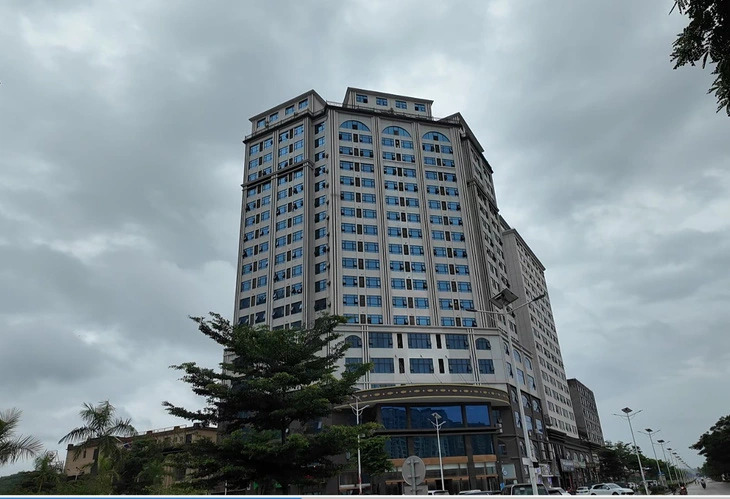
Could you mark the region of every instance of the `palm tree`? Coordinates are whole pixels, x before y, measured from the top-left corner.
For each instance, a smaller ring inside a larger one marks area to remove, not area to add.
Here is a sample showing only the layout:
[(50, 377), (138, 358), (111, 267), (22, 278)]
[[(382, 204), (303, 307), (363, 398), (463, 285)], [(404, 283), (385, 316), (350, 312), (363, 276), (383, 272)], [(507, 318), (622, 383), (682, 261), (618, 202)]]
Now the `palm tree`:
[(35, 459), (36, 482), (38, 486), (37, 494), (40, 494), (45, 484), (46, 485), (55, 485), (60, 481), (63, 471), (63, 464), (57, 460), (57, 455), (55, 451), (46, 451)]
[(38, 440), (31, 436), (15, 435), (15, 430), (20, 421), (21, 411), (13, 408), (6, 411), (0, 412), (0, 466), (5, 464), (12, 463), (20, 459), (35, 456), (42, 448), (42, 444)]
[(96, 406), (86, 403), (80, 412), (80, 416), (85, 425), (74, 429), (62, 438), (59, 443), (70, 442), (68, 443), (83, 442), (76, 450), (76, 458), (82, 449), (92, 445), (98, 447), (98, 455), (114, 459), (119, 456), (120, 450), (119, 444), (121, 441), (120, 437), (134, 436), (138, 433), (131, 424), (131, 419), (114, 418), (115, 408), (107, 401), (103, 401)]

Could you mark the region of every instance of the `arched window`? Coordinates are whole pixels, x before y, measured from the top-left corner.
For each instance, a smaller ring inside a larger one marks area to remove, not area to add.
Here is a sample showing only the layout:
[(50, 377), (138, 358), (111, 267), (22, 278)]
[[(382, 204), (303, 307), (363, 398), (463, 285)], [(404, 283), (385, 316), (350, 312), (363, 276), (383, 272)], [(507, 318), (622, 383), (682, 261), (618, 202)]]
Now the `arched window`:
[(384, 129), (383, 132), (384, 135), (393, 135), (398, 136), (411, 137), (411, 135), (408, 131), (403, 128), (396, 126), (389, 126)]
[(347, 337), (346, 337), (345, 341), (350, 347), (355, 348), (361, 348), (362, 346), (362, 342), (360, 337), (355, 335), (351, 335)]
[(491, 346), (490, 341), (484, 338), (478, 338), (475, 343), (476, 343), (476, 349), (479, 350), (491, 350)]
[(442, 142), (450, 143), (450, 141), (447, 136), (439, 132), (432, 131), (427, 133), (423, 136), (424, 141), (425, 140), (430, 140)]
[(368, 131), (369, 133), (370, 129), (365, 124), (359, 121), (353, 120), (348, 120), (341, 124), (339, 128), (346, 129), (357, 130)]

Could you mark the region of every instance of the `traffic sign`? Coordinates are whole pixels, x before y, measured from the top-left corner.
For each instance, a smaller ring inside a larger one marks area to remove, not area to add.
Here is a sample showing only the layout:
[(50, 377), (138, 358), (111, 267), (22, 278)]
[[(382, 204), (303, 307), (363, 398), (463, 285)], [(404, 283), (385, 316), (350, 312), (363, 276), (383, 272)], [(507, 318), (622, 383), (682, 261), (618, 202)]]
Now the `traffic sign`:
[(402, 473), (404, 481), (409, 485), (417, 485), (423, 482), (425, 478), (426, 470), (425, 464), (421, 458), (417, 456), (410, 456), (403, 462)]

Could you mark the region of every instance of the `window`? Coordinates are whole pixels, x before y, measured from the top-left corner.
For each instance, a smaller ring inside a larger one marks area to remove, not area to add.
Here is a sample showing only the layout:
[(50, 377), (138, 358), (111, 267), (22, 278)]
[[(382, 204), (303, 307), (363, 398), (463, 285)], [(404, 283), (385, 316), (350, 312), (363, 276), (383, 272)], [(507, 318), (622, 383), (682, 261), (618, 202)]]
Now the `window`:
[(363, 225), (363, 234), (370, 235), (377, 235), (377, 226), (373, 225)]
[(461, 334), (446, 334), (445, 336), (447, 349), (457, 349), (466, 350), (469, 348), (468, 345), (467, 335)]
[(380, 260), (366, 259), (365, 262), (365, 269), (370, 270), (379, 270), (380, 268)]
[(366, 95), (360, 94), (356, 94), (356, 102), (361, 103), (368, 103), (368, 96)]
[(375, 219), (376, 217), (376, 211), (374, 210), (368, 209), (364, 209), (363, 208), (362, 213), (363, 218), (371, 219)]
[(407, 109), (407, 105), (406, 101), (396, 100), (396, 108), (401, 109)]
[(432, 131), (427, 133), (423, 135), (423, 139), (425, 140), (429, 140), (443, 142), (450, 143), (450, 140), (443, 134), (439, 132)]
[(345, 343), (352, 348), (361, 348), (362, 346), (362, 342), (360, 337), (355, 335), (350, 335), (345, 338)]
[(406, 137), (410, 138), (411, 134), (403, 128), (398, 126), (389, 126), (384, 129), (383, 132), (384, 135), (392, 135)]
[(342, 132), (340, 131), (338, 135), (339, 140), (344, 141), (352, 141), (352, 133), (348, 132)]
[(452, 317), (442, 317), (441, 320), (441, 324), (442, 326), (451, 327), (455, 326), (455, 319)]
[(431, 321), (430, 317), (422, 316), (417, 316), (416, 319), (416, 324), (418, 325), (425, 326), (429, 326), (431, 325)]
[(408, 317), (404, 315), (394, 315), (393, 318), (393, 323), (396, 325), (408, 325)]
[(419, 349), (431, 349), (431, 344), (430, 335), (425, 333), (408, 333), (408, 348)]
[(461, 292), (471, 292), (472, 290), (471, 283), (469, 282), (458, 282), (458, 291)]
[(409, 359), (410, 367), (410, 373), (434, 373), (433, 363), (433, 359), (425, 359), (417, 358), (415, 359)]
[(328, 280), (324, 279), (315, 282), (315, 292), (325, 291), (327, 288), (327, 281)]
[(388, 100), (385, 98), (380, 97), (376, 97), (376, 103), (377, 105), (386, 106), (388, 105)]
[(478, 350), (491, 350), (491, 346), (490, 341), (484, 338), (478, 338), (475, 343), (477, 351)]
[(361, 364), (362, 366), (362, 358), (345, 357), (345, 370), (349, 372), (356, 370)]
[(420, 309), (428, 309), (429, 305), (428, 298), (414, 298), (414, 304), (415, 308)]
[(357, 306), (358, 304), (358, 296), (356, 295), (343, 294), (343, 305)]
[(434, 230), (433, 232), (432, 230), (432, 239), (435, 240), (445, 240), (445, 232), (443, 231), (438, 231)]
[(367, 315), (367, 323), (370, 324), (383, 324), (383, 320), (382, 315), (376, 314), (372, 314), (374, 315)]
[(480, 374), (494, 374), (494, 365), (492, 359), (478, 359), (478, 365)]
[(278, 119), (278, 112), (275, 112), (269, 116), (269, 120), (272, 122), (277, 121)]
[(366, 179), (362, 179), (361, 183), (362, 187), (373, 188), (375, 187), (375, 181), (374, 179), (370, 179), (364, 178)]
[(371, 362), (373, 363), (373, 367), (372, 371), (375, 373), (394, 373), (394, 358), (370, 358)]
[(435, 247), (434, 246), (433, 251), (434, 256), (441, 257), (445, 257), (447, 256), (447, 252), (445, 247)]
[(341, 231), (344, 233), (352, 233), (352, 234), (356, 233), (356, 225), (351, 223), (342, 223), (341, 226)]
[(420, 223), (421, 220), (420, 215), (421, 214), (413, 213), (408, 213), (407, 216), (407, 221), (409, 222), (413, 222)]
[(341, 124), (339, 128), (346, 129), (356, 130), (371, 131), (364, 123), (354, 120), (348, 120)]
[(367, 306), (372, 307), (381, 307), (382, 305), (382, 300), (381, 296), (377, 295), (367, 295)]
[(266, 119), (264, 118), (257, 120), (257, 128), (259, 128), (263, 127), (266, 123)]
[(388, 333), (372, 332), (369, 336), (369, 346), (373, 348), (392, 348), (393, 346), (392, 333)]
[[(395, 139), (389, 138), (382, 138), (382, 145), (384, 146), (388, 146), (393, 147), (395, 144)], [(387, 171), (385, 173), (390, 174), (394, 174), (396, 173)], [(390, 167), (391, 170), (395, 170), (394, 168)]]
[(389, 244), (389, 253), (392, 254), (402, 254), (403, 252), (403, 247), (399, 244)]
[(316, 139), (315, 140), (314, 144), (316, 148), (317, 147), (323, 146), (325, 143), (325, 137), (321, 137)]
[(303, 109), (307, 107), (308, 105), (308, 99), (304, 99), (298, 103), (298, 107), (299, 109)]
[(366, 287), (369, 288), (380, 288), (381, 286), (381, 279), (378, 277), (367, 277), (366, 280)]
[(426, 280), (417, 279), (413, 279), (413, 288), (416, 290), (424, 290), (428, 289), (427, 282)]
[(407, 306), (407, 298), (405, 297), (393, 297), (392, 300), (393, 307), (398, 308), (406, 308)]
[(472, 371), (471, 365), (469, 359), (448, 359), (448, 365), (449, 373), (471, 373)]
[(376, 198), (374, 194), (362, 194), (362, 202), (365, 203), (374, 203), (376, 202)]
[(405, 289), (405, 279), (391, 279), (391, 287), (394, 289)]
[(414, 106), (415, 111), (421, 112), (425, 112), (426, 110), (426, 105), (422, 103), (415, 103)]
[(395, 271), (403, 271), (404, 269), (404, 263), (403, 261), (399, 261), (391, 260), (390, 263), (390, 270)]
[[(324, 131), (325, 129), (325, 123), (323, 122), (320, 123), (315, 125), (314, 132), (316, 134), (318, 134)], [(293, 106), (291, 106), (292, 110), (293, 112)]]
[(355, 258), (343, 258), (342, 261), (343, 268), (348, 268), (353, 269), (357, 268), (357, 259)]

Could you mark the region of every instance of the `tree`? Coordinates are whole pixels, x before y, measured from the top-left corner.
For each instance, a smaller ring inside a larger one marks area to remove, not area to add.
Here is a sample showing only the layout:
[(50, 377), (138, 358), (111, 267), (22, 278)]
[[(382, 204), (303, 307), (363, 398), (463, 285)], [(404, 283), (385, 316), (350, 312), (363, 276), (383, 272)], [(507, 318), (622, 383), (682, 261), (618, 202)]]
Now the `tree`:
[(116, 466), (118, 475), (117, 479), (114, 484), (114, 495), (146, 495), (160, 490), (166, 473), (165, 468), (165, 458), (162, 447), (153, 439), (134, 440), (122, 455)]
[(705, 457), (706, 461), (704, 468), (709, 475), (714, 479), (719, 479), (722, 474), (730, 474), (730, 415), (720, 418), (708, 431), (704, 433), (696, 443), (689, 448), (697, 450), (699, 454)]
[(610, 444), (602, 448), (598, 452), (601, 477), (605, 480), (621, 480), (626, 476), (625, 467), (617, 451), (609, 446)]
[(15, 408), (0, 412), (0, 466), (10, 463), (16, 462), (17, 460), (34, 456), (40, 452), (42, 448), (41, 444), (38, 440), (31, 436), (14, 435), (20, 421), (21, 411)]
[(45, 490), (46, 493), (54, 493), (57, 485), (65, 477), (63, 473), (63, 463), (58, 461), (56, 452), (50, 451), (46, 451), (36, 458), (34, 464), (35, 478), (35, 482), (38, 486), (34, 493), (39, 494)]
[(712, 73), (717, 76), (707, 93), (714, 92), (718, 102), (717, 112), (724, 108), (726, 112), (730, 117), (730, 3), (726, 0), (676, 0), (672, 10), (676, 7), (681, 14), (687, 14), (690, 21), (674, 42), (671, 59), (675, 64), (674, 69), (689, 64), (693, 66), (701, 60), (704, 69), (708, 60), (716, 66)]
[(83, 448), (93, 445), (97, 446), (99, 458), (105, 457), (114, 461), (120, 456), (120, 437), (132, 436), (137, 434), (129, 419), (115, 418), (115, 409), (108, 401), (104, 401), (95, 406), (86, 402), (79, 414), (85, 425), (76, 428), (60, 439), (59, 443), (70, 442), (84, 442), (76, 450), (77, 456)]
[(191, 385), (193, 392), (205, 398), (208, 406), (201, 410), (190, 410), (163, 402), (170, 414), (193, 421), (219, 425), (222, 435), (218, 442), (201, 441), (191, 444), (184, 458), (187, 467), (195, 469), (196, 482), (213, 486), (227, 482), (229, 490), (243, 489), (255, 480), (265, 490), (272, 490), (278, 482), (286, 494), (291, 485), (310, 485), (320, 483), (335, 474), (346, 463), (338, 457), (354, 447), (358, 432), (371, 436), (377, 425), (344, 426), (336, 425), (320, 427), (314, 422), (321, 422), (330, 415), (334, 405), (343, 404), (355, 391), (354, 384), (372, 366), (368, 365), (351, 365), (340, 375), (336, 375), (338, 361), (344, 356), (347, 346), (334, 329), (345, 319), (333, 316), (322, 316), (309, 328), (271, 330), (264, 326), (232, 325), (220, 315), (211, 313), (209, 318), (191, 317), (203, 334), (217, 342), (235, 356), (231, 362), (221, 364), (222, 372), (188, 363), (171, 367), (185, 373), (182, 380)]

